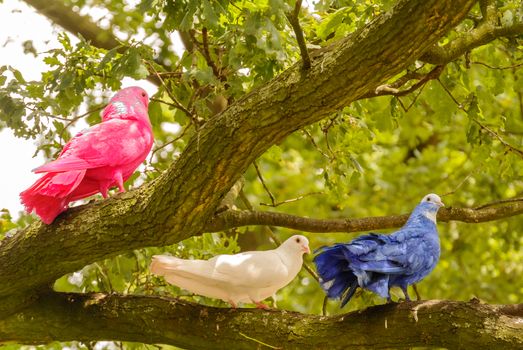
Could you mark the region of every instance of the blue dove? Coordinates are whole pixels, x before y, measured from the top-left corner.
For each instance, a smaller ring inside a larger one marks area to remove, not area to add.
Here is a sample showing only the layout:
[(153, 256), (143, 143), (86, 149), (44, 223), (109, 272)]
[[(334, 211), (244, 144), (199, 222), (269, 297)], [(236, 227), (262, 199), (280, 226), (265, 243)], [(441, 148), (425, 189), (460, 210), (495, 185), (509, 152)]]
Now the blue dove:
[(390, 235), (370, 233), (359, 237), (348, 243), (319, 248), (321, 252), (314, 259), (322, 287), (329, 298), (341, 298), (341, 308), (350, 300), (358, 287), (370, 290), (391, 302), (389, 290), (394, 286), (400, 287), (404, 293), (406, 301), (411, 301), (406, 287), (420, 281), (434, 269), (440, 257), (440, 244), (436, 224), (436, 216), (440, 207), (445, 206), (437, 194), (427, 194), (416, 207), (403, 227)]

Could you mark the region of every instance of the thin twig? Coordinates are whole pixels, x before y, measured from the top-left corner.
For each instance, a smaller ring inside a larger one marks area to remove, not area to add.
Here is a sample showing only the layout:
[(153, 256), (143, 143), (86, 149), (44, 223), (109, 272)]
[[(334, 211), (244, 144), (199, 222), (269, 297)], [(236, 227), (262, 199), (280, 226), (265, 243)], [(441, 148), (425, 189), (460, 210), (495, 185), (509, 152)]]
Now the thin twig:
[[(239, 197), (242, 201), (247, 209), (251, 212), (255, 210), (242, 189), (241, 191), (240, 189)], [(263, 228), (264, 228), (266, 232), (277, 246), (281, 245), (281, 242), (276, 236), (270, 227), (264, 224)], [(308, 273), (317, 281), (319, 282), (319, 277), (313, 269), (304, 261), (303, 266)]]
[(471, 64), (481, 65), (491, 69), (500, 70), (504, 70), (517, 68), (523, 66), (523, 63), (513, 65), (509, 66), (499, 66), (501, 67), (492, 66), (484, 62), (472, 61)]
[(195, 108), (194, 104), (198, 96), (199, 98), (204, 89), (205, 86), (199, 86), (195, 88), (193, 87), (192, 93), (189, 99), (189, 101), (187, 105), (187, 108), (192, 112), (194, 112)]
[(64, 140), (63, 138), (63, 134), (65, 130), (66, 130), (74, 123), (80, 119), (85, 117), (86, 116), (99, 111), (105, 108), (107, 106), (101, 106), (86, 112), (73, 118), (74, 119), (68, 119), (68, 123), (66, 124), (62, 130), (59, 135), (60, 140)]
[(189, 116), (193, 114), (190, 111), (180, 104), (175, 102), (170, 102), (155, 98), (150, 98), (150, 101), (152, 101), (164, 104), (180, 110)]
[(154, 73), (158, 78), (168, 95), (173, 102), (173, 104), (172, 105), (181, 110), (187, 115), (194, 124), (198, 127), (199, 125), (198, 119), (185, 107), (181, 104), (168, 87), (163, 79), (158, 73), (154, 67), (150, 62), (147, 62), (149, 66)]
[(478, 167), (472, 171), (463, 179), (460, 182), (453, 190), (442, 195), (442, 197), (444, 197), (455, 193), (467, 180), (481, 169), (482, 169), (483, 165), (482, 163), (482, 165)]
[(296, 36), (296, 38), (300, 51), (303, 63), (303, 69), (310, 69), (311, 65), (311, 62), (306, 44), (304, 37), (303, 31), (300, 25), (299, 20), (299, 15), (301, 8), (302, 0), (296, 0), (296, 1), (293, 13), (286, 13), (286, 16), (292, 27)]
[[(506, 141), (496, 132), (475, 118), (471, 117), (469, 118), (476, 123), (480, 128), (495, 138), (504, 146), (510, 151), (515, 153), (523, 158), (523, 151), (517, 148)], [(468, 113), (463, 104), (458, 101), (452, 94), (446, 86), (438, 79), (438, 81), (453, 101), (456, 103), (457, 107), (467, 113)]]
[(270, 204), (264, 203), (260, 203), (260, 205), (273, 207), (277, 207), (284, 204), (295, 202), (304, 198), (311, 195), (321, 195), (325, 193), (323, 192), (320, 191), (316, 192), (312, 192), (299, 196), (295, 198), (285, 200), (281, 202), (278, 202)]
[(494, 206), (501, 204), (516, 202), (520, 202), (523, 201), (523, 197), (517, 197), (515, 198), (503, 199), (499, 200), (484, 204), (474, 208), (472, 209), (478, 210)]
[(211, 68), (213, 72), (213, 73), (219, 80), (223, 82), (227, 80), (226, 79), (221, 73), (216, 64), (212, 59), (210, 53), (208, 41), (208, 31), (206, 27), (202, 27), (202, 42), (203, 50), (201, 51), (207, 63)]
[(327, 148), (331, 155), (331, 160), (336, 159), (336, 155), (334, 151), (332, 149), (330, 145), (329, 138), (328, 136), (330, 128), (334, 125), (335, 120), (337, 119), (337, 115), (331, 118), (330, 117), (330, 121), (328, 125), (322, 128), (322, 131), (324, 135), (326, 143)]
[(180, 72), (173, 71), (171, 72), (158, 72), (158, 75), (160, 75), (175, 76), (179, 77), (183, 74)]
[(280, 347), (276, 347), (263, 342), (254, 338), (250, 337), (246, 335), (241, 332), (239, 332), (240, 335), (246, 338), (264, 346), (268, 347), (272, 349), (283, 349)]
[(499, 140), (499, 142), (503, 144), (506, 148), (522, 157), (523, 159), (523, 151), (513, 146), (506, 141), (496, 132), (480, 122), (480, 121), (475, 118), (471, 118), (474, 122), (480, 126), (480, 128), (486, 131), (491, 135)]
[(313, 145), (320, 154), (326, 158), (330, 160), (330, 158), (326, 153), (321, 150), (315, 141), (313, 137), (306, 129), (302, 129), (302, 131), (306, 134)]
[(275, 198), (267, 186), (262, 175), (256, 162), (254, 160), (253, 164), (255, 168), (257, 175), (262, 184), (263, 187), (269, 196), (271, 200), (271, 202), (274, 207), (275, 203)]
[(423, 84), (414, 98), (411, 102), (408, 107), (405, 107), (399, 96), (397, 97), (396, 97), (400, 104), (402, 108), (405, 112), (408, 112), (412, 107), (417, 100), (418, 98), (421, 94), (426, 84)]
[(149, 159), (149, 163), (152, 163), (152, 159), (155, 153), (169, 145), (174, 143), (182, 138), (190, 127), (192, 125), (189, 125), (183, 129), (179, 136), (178, 136), (172, 140), (154, 149), (151, 153), (151, 155)]
[(109, 288), (109, 292), (113, 293), (114, 291), (110, 278), (109, 278), (107, 273), (106, 266), (104, 265), (102, 266), (98, 263), (94, 263), (94, 267), (95, 265), (97, 268), (97, 272), (102, 276), (105, 281), (103, 281), (107, 286)]
[[(443, 65), (438, 65), (429, 72), (420, 78), (419, 81), (414, 84), (409, 88), (405, 90), (400, 90), (394, 85), (381, 85), (376, 88), (374, 95), (369, 94), (363, 97), (364, 98), (376, 96), (391, 95), (398, 97), (400, 96), (404, 96), (424, 86), (427, 82), (431, 80), (438, 79), (443, 70), (445, 66)], [(404, 81), (401, 77), (398, 81)], [(419, 72), (416, 76), (419, 77)]]
[(435, 79), (439, 82), (442, 87), (457, 106), (460, 109), (466, 112), (464, 108), (462, 103), (461, 103), (456, 99), (448, 88), (443, 84), (439, 78), (437, 79)]

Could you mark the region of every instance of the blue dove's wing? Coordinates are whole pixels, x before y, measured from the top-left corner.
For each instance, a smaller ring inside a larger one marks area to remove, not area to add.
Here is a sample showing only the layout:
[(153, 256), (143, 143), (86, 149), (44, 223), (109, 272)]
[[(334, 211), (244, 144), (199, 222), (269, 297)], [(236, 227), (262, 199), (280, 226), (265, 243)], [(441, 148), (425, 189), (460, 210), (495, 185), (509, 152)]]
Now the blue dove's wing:
[(347, 249), (354, 255), (351, 260), (353, 262), (352, 266), (359, 269), (370, 272), (374, 272), (386, 274), (401, 274), (406, 272), (406, 258), (407, 246), (405, 242), (399, 241), (390, 235), (369, 234), (357, 238), (347, 245)]

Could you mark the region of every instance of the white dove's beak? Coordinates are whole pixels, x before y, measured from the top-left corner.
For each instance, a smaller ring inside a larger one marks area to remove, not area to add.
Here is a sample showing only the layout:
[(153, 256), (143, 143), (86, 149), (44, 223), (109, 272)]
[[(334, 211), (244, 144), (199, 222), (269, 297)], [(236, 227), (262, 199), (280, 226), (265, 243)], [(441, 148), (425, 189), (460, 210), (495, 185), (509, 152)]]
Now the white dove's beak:
[(310, 254), (310, 249), (308, 245), (304, 245), (302, 246), (302, 250), (305, 254), (306, 253)]

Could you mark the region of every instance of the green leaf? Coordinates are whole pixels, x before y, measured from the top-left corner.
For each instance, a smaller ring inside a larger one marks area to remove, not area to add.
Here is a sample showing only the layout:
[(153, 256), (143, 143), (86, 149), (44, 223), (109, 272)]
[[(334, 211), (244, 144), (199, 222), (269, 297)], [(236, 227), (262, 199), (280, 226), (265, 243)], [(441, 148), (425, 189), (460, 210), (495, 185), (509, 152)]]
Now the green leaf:
[(22, 73), (18, 70), (14, 68), (9, 66), (8, 68), (13, 74), (16, 80), (20, 83), (26, 83), (25, 79), (23, 78)]
[(155, 101), (152, 101), (149, 105), (148, 111), (150, 120), (153, 126), (157, 126), (161, 124), (163, 117), (163, 113), (162, 108), (160, 103)]
[(203, 18), (205, 21), (206, 25), (207, 25), (211, 28), (217, 28), (219, 19), (213, 7), (209, 1), (207, 0), (203, 0), (202, 2)]
[(467, 135), (467, 142), (471, 144), (478, 144), (480, 139), (480, 133), (481, 129), (480, 127), (475, 121), (471, 120), (469, 123), (467, 130), (466, 137)]
[(194, 19), (194, 16), (198, 7), (198, 2), (194, 1), (189, 1), (188, 4), (185, 9), (184, 13), (185, 13), (179, 25), (179, 30), (186, 31), (188, 31), (192, 27)]
[(104, 56), (102, 60), (100, 62), (98, 66), (99, 71), (100, 70), (104, 69), (105, 66), (116, 57), (117, 54), (119, 49), (122, 47), (118, 46), (108, 51), (107, 52)]
[(338, 28), (346, 17), (349, 11), (349, 7), (342, 7), (335, 12), (324, 18), (320, 25), (319, 25), (317, 29), (317, 33), (318, 37), (324, 40)]
[(392, 97), (390, 101), (390, 110), (391, 116), (395, 119), (402, 117), (402, 112), (401, 107), (399, 103), (399, 98), (397, 97)]

